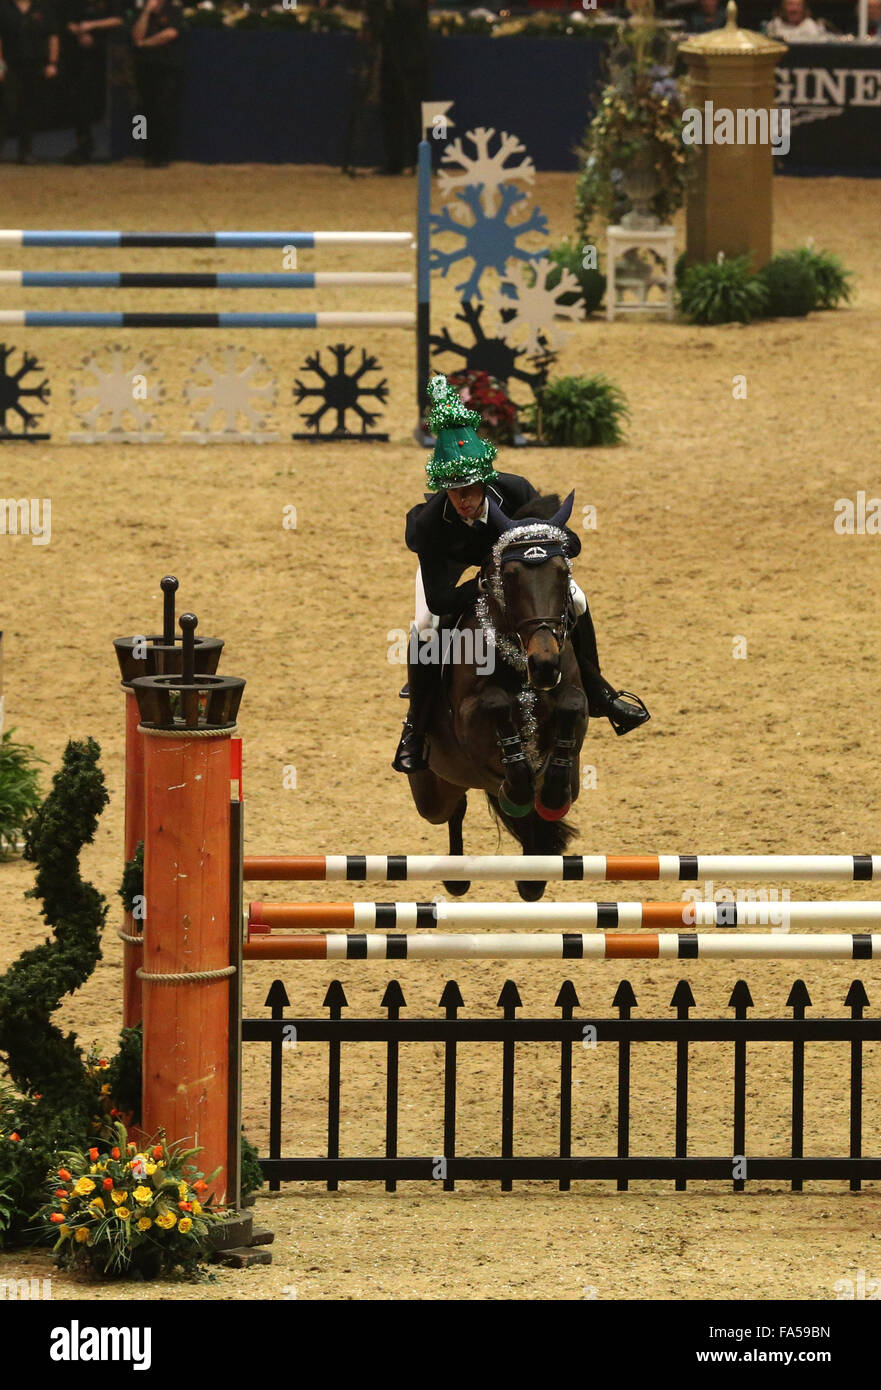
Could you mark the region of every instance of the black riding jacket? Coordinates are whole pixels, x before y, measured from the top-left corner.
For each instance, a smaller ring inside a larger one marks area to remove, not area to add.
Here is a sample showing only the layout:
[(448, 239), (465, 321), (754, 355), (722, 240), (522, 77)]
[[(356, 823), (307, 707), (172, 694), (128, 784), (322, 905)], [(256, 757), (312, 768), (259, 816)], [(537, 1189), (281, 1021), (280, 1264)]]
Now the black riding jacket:
[[(476, 521), (469, 525), (458, 514), (444, 491), (426, 495), (427, 500), (411, 509), (407, 514), (405, 536), (406, 546), (418, 555), (428, 609), (434, 614), (457, 617), (472, 607), (479, 593), (477, 577), (459, 586), (458, 581), (464, 571), (473, 566), (480, 567), (489, 554), (497, 538), (497, 530), (489, 523)], [(487, 485), (487, 494), (493, 498), (506, 515), (510, 516), (538, 493), (528, 480), (516, 474), (499, 473), (494, 481)], [(572, 558), (580, 552), (581, 544), (577, 535), (565, 527), (569, 542), (568, 553)]]

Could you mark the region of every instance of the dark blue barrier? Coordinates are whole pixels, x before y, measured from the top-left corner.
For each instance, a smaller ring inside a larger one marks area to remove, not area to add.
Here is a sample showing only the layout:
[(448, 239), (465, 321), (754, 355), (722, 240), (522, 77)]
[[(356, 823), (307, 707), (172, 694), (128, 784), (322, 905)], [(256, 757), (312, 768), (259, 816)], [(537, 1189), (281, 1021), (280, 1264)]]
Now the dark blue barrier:
[[(210, 163), (278, 163), (342, 165), (361, 49), (353, 35), (213, 30), (192, 30), (187, 35), (180, 159)], [(482, 124), (520, 137), (538, 170), (575, 170), (575, 148), (592, 114), (604, 45), (587, 40), (434, 36), (431, 41), (428, 98), (452, 100), (456, 135)], [(881, 45), (828, 43), (791, 46), (778, 68), (778, 100), (793, 107), (792, 151), (779, 168), (792, 174), (881, 174)], [(370, 106), (361, 112), (356, 130), (357, 163), (368, 166), (383, 162), (378, 111)], [(124, 86), (113, 87), (113, 156), (120, 159), (138, 152), (130, 137), (131, 100)]]

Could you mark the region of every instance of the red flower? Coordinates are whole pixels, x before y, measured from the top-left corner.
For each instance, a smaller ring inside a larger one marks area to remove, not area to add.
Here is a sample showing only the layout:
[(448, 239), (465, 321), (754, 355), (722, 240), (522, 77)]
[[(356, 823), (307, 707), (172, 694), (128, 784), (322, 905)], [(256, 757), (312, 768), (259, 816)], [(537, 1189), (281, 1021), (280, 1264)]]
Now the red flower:
[(16, 1131), (12, 1131), (9, 1137), (12, 1142), (20, 1142), (21, 1138), (20, 1134)]
[(58, 1168), (58, 1176), (64, 1181), (70, 1181), (71, 1177), (70, 1171), (65, 1168)]
[(95, 1147), (89, 1148), (89, 1156), (92, 1161), (97, 1161), (99, 1154), (99, 1150)]
[(157, 1161), (161, 1159), (163, 1155), (163, 1150), (161, 1145), (156, 1145), (152, 1150), (152, 1157)]
[(205, 1181), (200, 1179), (193, 1184), (193, 1190), (200, 1194), (207, 1191), (208, 1185)]
[(192, 1203), (188, 1201), (180, 1201), (178, 1204), (179, 1209), (183, 1211), (192, 1211)]
[(114, 1147), (111, 1152), (111, 1157), (116, 1160), (120, 1160), (121, 1154), (119, 1147)]
[(114, 1181), (112, 1178), (108, 1177), (103, 1180), (103, 1188), (106, 1190), (112, 1190), (114, 1185)]
[(63, 1223), (65, 1219), (64, 1213), (54, 1212), (51, 1213), (49, 1218), (52, 1223), (59, 1224)]

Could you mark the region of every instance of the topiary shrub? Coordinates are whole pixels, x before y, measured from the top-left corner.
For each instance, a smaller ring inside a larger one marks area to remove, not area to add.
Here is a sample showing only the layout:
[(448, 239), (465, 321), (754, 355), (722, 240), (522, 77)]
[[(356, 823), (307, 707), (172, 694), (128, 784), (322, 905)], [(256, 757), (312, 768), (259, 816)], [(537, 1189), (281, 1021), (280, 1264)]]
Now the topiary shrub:
[(37, 756), (32, 746), (12, 741), (13, 728), (0, 737), (0, 858), (5, 858), (18, 851), (22, 834), (28, 820), (40, 805), (39, 782), (36, 764), (45, 761)]
[(767, 290), (762, 280), (754, 274), (749, 257), (725, 258), (721, 253), (715, 261), (695, 265), (684, 271), (679, 293), (681, 311), (697, 324), (710, 325), (731, 322), (748, 323), (764, 314), (767, 302)]
[(569, 376), (548, 383), (538, 395), (535, 403), (528, 408), (528, 427), (535, 431), (541, 440), (562, 447), (585, 447), (615, 445), (623, 439), (622, 421), (630, 416), (626, 399), (620, 389), (601, 374), (588, 378)]
[(850, 303), (852, 290), (849, 282), (853, 277), (853, 272), (846, 270), (840, 258), (832, 253), (814, 250), (810, 245), (798, 248), (792, 255), (812, 270), (817, 286), (817, 299), (814, 307), (818, 309), (835, 309), (841, 302)]
[[(577, 244), (571, 243), (567, 238), (549, 251), (549, 259), (555, 267), (547, 274), (546, 287), (552, 290), (559, 285), (563, 270), (568, 271), (578, 279), (586, 317), (600, 308), (606, 288), (606, 278), (599, 269), (586, 268), (583, 263), (583, 248)], [(558, 302), (564, 305), (574, 304), (580, 298), (575, 291), (560, 295)]]
[(80, 875), (79, 857), (83, 847), (94, 839), (99, 817), (108, 800), (96, 742), (90, 740), (69, 742), (48, 796), (25, 826), (25, 857), (36, 865), (35, 885), (27, 895), (41, 899), (44, 918), (54, 937), (23, 953), (0, 978), (0, 1057), (15, 1089), (0, 1092), (0, 1245), (41, 1238), (32, 1216), (44, 1200), (44, 1182), (61, 1149), (86, 1149), (107, 1139), (122, 1112), (128, 1118), (140, 1111), (140, 1029), (123, 1030), (118, 1056), (108, 1060), (92, 1052), (85, 1056), (75, 1036), (56, 1027), (51, 1019), (64, 996), (77, 990), (91, 974), (100, 956), (100, 934), (108, 908), (102, 895)]
[(259, 1189), (265, 1184), (265, 1179), (259, 1163), (259, 1155), (258, 1150), (243, 1133), (241, 1144), (241, 1169), (240, 1178), (241, 1192), (243, 1199)]
[(776, 255), (761, 269), (760, 278), (766, 290), (766, 314), (770, 317), (800, 317), (806, 315), (817, 306), (819, 298), (819, 287), (813, 266), (796, 252), (784, 252)]

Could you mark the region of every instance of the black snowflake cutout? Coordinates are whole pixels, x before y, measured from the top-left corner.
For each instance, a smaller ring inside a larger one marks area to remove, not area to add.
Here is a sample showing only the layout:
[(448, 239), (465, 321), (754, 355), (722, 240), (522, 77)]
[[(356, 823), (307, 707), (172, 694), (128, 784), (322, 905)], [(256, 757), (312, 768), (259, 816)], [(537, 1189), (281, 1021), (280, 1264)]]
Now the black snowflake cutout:
[[(386, 403), (389, 389), (385, 378), (373, 386), (361, 384), (365, 374), (380, 370), (377, 359), (362, 349), (360, 367), (350, 373), (346, 372), (346, 359), (356, 349), (351, 345), (338, 344), (329, 348), (336, 361), (336, 371), (330, 372), (322, 364), (320, 350), (307, 358), (301, 370), (313, 372), (320, 380), (318, 385), (308, 386), (296, 379), (293, 394), (298, 405), (309, 397), (319, 397), (321, 402), (315, 410), (301, 414), (311, 433), (293, 433), (293, 440), (331, 440), (388, 441), (388, 434), (371, 431), (370, 427), (380, 418), (379, 412), (368, 410), (362, 403), (362, 397), (373, 397), (377, 402)], [(336, 427), (322, 432), (321, 423), (325, 414), (336, 411)], [(354, 432), (348, 428), (346, 416), (353, 411), (360, 421), (360, 432)]]
[[(22, 363), (16, 372), (10, 372), (8, 363), (16, 349), (0, 342), (0, 443), (25, 440), (29, 442), (49, 440), (51, 436), (47, 433), (36, 432), (43, 413), (29, 409), (26, 398), (48, 405), (50, 394), (49, 383), (47, 379), (34, 386), (27, 386), (22, 383), (29, 375), (43, 370), (37, 358), (22, 349)], [(14, 432), (8, 421), (9, 416), (22, 427), (19, 433)]]
[[(463, 302), (456, 320), (466, 324), (471, 329), (472, 341), (469, 345), (455, 342), (445, 326), (439, 335), (434, 333), (428, 338), (436, 356), (452, 353), (464, 358), (464, 370), (484, 371), (505, 385), (513, 378), (527, 384), (535, 396), (545, 386), (550, 368), (557, 359), (557, 353), (544, 347), (536, 354), (527, 357), (525, 349), (511, 344), (501, 337), (488, 337), (484, 332), (481, 320), (485, 305)], [(500, 316), (504, 321), (516, 312), (503, 310)], [(525, 363), (531, 363), (533, 371), (526, 370)]]

